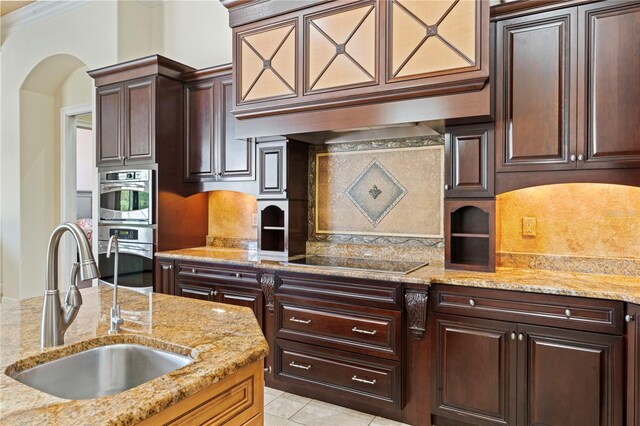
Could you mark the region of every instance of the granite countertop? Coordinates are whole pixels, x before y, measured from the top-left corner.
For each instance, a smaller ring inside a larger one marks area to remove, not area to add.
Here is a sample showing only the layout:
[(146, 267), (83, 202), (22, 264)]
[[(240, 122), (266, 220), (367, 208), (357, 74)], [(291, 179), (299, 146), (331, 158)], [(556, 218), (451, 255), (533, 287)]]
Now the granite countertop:
[[(0, 425), (74, 425), (81, 424), (104, 425), (127, 425), (136, 423), (151, 416), (267, 355), (270, 350), (252, 311), (247, 308), (158, 294), (142, 294), (124, 289), (118, 292), (124, 322), (121, 333), (108, 335), (110, 310), (114, 290), (105, 286), (81, 289), (84, 302), (75, 321), (66, 332), (65, 345), (40, 351), (40, 329), (42, 297), (18, 301), (4, 299), (0, 306)], [(195, 360), (189, 365), (124, 392), (92, 400), (68, 400), (52, 396), (22, 384), (7, 376), (4, 371), (21, 370), (49, 359), (111, 343), (136, 343), (192, 356)]]
[(322, 268), (316, 268), (307, 266), (285, 265), (280, 262), (259, 260), (255, 251), (206, 247), (156, 253), (157, 257), (252, 266), (266, 270), (276, 270), (311, 273), (316, 274), (389, 281), (415, 285), (444, 284), (562, 295), (625, 301), (640, 304), (640, 277), (632, 276), (590, 274), (573, 272), (506, 268), (498, 268), (495, 273), (447, 270), (439, 266), (426, 266), (406, 275), (388, 274), (365, 271)]

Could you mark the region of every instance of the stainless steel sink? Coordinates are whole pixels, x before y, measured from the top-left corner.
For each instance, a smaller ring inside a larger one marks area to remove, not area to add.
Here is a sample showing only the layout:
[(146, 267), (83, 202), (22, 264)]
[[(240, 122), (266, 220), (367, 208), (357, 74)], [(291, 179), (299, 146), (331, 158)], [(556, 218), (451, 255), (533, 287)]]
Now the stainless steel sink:
[(194, 360), (189, 357), (136, 344), (114, 344), (88, 350), (51, 361), (17, 373), (12, 376), (15, 380), (46, 393), (66, 399), (92, 399), (114, 394), (127, 390), (189, 364)]

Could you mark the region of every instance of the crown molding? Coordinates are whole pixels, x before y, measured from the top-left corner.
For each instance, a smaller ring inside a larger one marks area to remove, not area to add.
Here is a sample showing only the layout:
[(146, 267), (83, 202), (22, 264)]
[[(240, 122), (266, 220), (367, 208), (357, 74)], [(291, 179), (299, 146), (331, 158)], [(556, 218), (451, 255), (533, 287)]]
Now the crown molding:
[(90, 0), (71, 0), (49, 1), (39, 0), (35, 2), (0, 17), (1, 36), (3, 40), (12, 32), (29, 26), (33, 24), (44, 20), (56, 15), (66, 12), (79, 6)]

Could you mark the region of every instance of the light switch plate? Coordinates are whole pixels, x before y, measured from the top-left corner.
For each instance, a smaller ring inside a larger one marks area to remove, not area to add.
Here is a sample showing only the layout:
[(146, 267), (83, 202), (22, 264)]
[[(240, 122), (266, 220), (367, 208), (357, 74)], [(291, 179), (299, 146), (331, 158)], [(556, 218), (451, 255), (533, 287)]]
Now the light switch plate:
[(257, 213), (252, 213), (251, 218), (251, 226), (255, 228), (257, 228)]
[(536, 218), (530, 217), (523, 217), (522, 220), (522, 236), (531, 237), (535, 237), (536, 235), (537, 222)]

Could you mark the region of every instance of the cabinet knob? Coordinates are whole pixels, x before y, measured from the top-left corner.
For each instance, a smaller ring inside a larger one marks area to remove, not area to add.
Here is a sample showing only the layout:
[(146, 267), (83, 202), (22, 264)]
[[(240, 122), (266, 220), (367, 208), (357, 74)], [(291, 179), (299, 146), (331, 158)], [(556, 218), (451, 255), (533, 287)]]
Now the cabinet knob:
[(577, 158), (580, 162), (584, 161), (584, 156), (583, 154), (579, 154)]
[(513, 332), (511, 334), (511, 340), (515, 340), (516, 338), (516, 334), (517, 333)]
[(191, 271), (193, 274), (197, 274), (199, 272), (194, 268), (192, 268)]
[(524, 334), (522, 333), (521, 332), (518, 336), (518, 340), (521, 341), (525, 340), (524, 339)]
[(449, 190), (449, 188), (450, 188), (448, 184), (445, 184), (444, 187), (445, 190)]
[(469, 299), (469, 305), (473, 307), (474, 305), (475, 307), (475, 301), (473, 299)]
[(576, 157), (573, 153), (570, 157), (570, 161), (573, 162), (577, 161), (576, 160)]
[(214, 296), (217, 296), (219, 292), (216, 290), (214, 290), (210, 293)]
[(264, 373), (267, 374), (271, 374), (272, 370), (272, 367), (270, 366), (266, 367), (268, 368), (264, 368)]
[(572, 314), (570, 310), (570, 309), (567, 308), (565, 311), (565, 314), (567, 318), (570, 318)]
[(234, 274), (236, 278), (242, 278), (242, 274), (240, 273), (236, 273)]
[(625, 322), (629, 323), (635, 320), (635, 317), (633, 315), (627, 314), (626, 316), (625, 314), (624, 320), (625, 318)]

